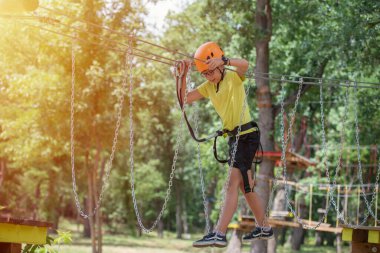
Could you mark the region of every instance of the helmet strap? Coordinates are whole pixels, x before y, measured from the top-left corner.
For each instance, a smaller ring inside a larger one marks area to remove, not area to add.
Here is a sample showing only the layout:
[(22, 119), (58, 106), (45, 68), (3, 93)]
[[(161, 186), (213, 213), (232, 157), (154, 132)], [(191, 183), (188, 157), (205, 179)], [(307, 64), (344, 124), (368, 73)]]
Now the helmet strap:
[(223, 81), (225, 74), (225, 70), (224, 68), (222, 72), (218, 66), (217, 70), (218, 69), (221, 75), (221, 80), (217, 83), (216, 94), (219, 90), (219, 86), (221, 81)]

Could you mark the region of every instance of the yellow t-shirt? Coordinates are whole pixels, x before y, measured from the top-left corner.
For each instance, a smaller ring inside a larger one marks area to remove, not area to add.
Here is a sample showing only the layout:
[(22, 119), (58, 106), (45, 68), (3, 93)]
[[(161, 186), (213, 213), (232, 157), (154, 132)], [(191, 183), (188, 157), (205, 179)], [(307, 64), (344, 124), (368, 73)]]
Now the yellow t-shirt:
[[(231, 131), (241, 123), (242, 125), (251, 121), (252, 120), (250, 114), (248, 105), (245, 106), (245, 110), (242, 117), (243, 104), (246, 96), (244, 87), (243, 82), (245, 79), (243, 76), (242, 80), (237, 73), (230, 71), (226, 70), (224, 78), (219, 85), (219, 90), (220, 91), (216, 92), (217, 85), (211, 82), (207, 81), (198, 86), (197, 89), (201, 95), (205, 97), (210, 99), (216, 111), (220, 117), (223, 124), (223, 128)], [(251, 129), (240, 133), (243, 134), (254, 131)]]

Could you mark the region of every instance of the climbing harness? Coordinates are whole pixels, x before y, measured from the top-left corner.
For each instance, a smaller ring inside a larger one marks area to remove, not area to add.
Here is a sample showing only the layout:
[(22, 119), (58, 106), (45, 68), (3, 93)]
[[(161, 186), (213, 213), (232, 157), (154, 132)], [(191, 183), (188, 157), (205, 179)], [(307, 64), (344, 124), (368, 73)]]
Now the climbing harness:
[[(177, 98), (183, 113), (183, 118), (184, 118), (190, 133), (193, 139), (198, 142), (204, 142), (213, 138), (214, 140), (213, 146), (213, 150), (214, 156), (217, 161), (221, 163), (227, 163), (230, 159), (219, 159), (217, 151), (217, 139), (221, 136), (225, 137), (229, 136), (231, 138), (235, 138), (242, 132), (252, 129), (258, 133), (260, 139), (260, 133), (258, 125), (253, 121), (249, 122), (245, 124), (241, 124), (232, 130), (222, 129), (224, 130), (218, 130), (214, 133), (205, 138), (199, 138), (196, 136), (192, 127), (188, 120), (188, 118), (184, 109), (184, 104), (181, 97), (182, 87), (182, 80), (177, 74), (176, 76)], [(254, 175), (256, 171), (256, 166), (262, 162), (263, 152), (262, 147), (260, 142), (258, 147), (259, 147), (254, 155), (255, 159), (253, 162), (255, 164)], [(249, 183), (247, 171), (242, 172), (244, 184), (244, 188), (246, 189), (246, 193), (248, 192), (248, 188), (250, 193), (252, 190), (249, 185)], [(183, 61), (179, 61), (176, 66), (177, 71), (182, 70), (187, 67)], [(260, 149), (261, 153), (261, 157), (258, 159), (256, 155)], [(249, 88), (247, 88), (246, 97), (248, 94)], [(246, 105), (245, 103), (243, 111)]]

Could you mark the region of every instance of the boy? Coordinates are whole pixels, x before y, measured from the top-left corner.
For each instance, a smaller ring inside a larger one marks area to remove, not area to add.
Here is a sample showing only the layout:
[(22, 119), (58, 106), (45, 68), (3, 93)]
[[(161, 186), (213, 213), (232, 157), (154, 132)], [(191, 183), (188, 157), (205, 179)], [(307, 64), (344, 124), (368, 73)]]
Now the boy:
[[(224, 247), (227, 245), (226, 234), (228, 225), (232, 218), (237, 207), (238, 199), (238, 188), (244, 193), (245, 198), (256, 218), (258, 226), (250, 233), (243, 237), (243, 241), (251, 241), (257, 239), (268, 239), (273, 237), (273, 230), (269, 227), (263, 227), (265, 216), (264, 208), (259, 197), (253, 190), (253, 182), (250, 170), (254, 156), (258, 148), (260, 141), (259, 130), (256, 123), (252, 121), (248, 107), (246, 104), (244, 113), (242, 114), (243, 107), (245, 99), (245, 92), (243, 83), (249, 63), (243, 59), (229, 59), (225, 57), (221, 48), (215, 42), (207, 42), (199, 47), (195, 53), (194, 60), (197, 69), (207, 80), (195, 89), (187, 93), (187, 101), (188, 104), (203, 98), (209, 98), (223, 123), (223, 127), (230, 137), (228, 142), (230, 155), (229, 164), (232, 168), (224, 206), (217, 231), (212, 232), (206, 235), (201, 239), (193, 243), (193, 247), (205, 247), (209, 246)], [(182, 77), (181, 100), (184, 101), (186, 82), (186, 72), (192, 61), (185, 61), (186, 66), (184, 75)], [(233, 148), (236, 139), (237, 129), (241, 123), (241, 130), (234, 162), (235, 163), (231, 164), (231, 159)], [(228, 71), (224, 68), (224, 65), (236, 67), (236, 72)]]

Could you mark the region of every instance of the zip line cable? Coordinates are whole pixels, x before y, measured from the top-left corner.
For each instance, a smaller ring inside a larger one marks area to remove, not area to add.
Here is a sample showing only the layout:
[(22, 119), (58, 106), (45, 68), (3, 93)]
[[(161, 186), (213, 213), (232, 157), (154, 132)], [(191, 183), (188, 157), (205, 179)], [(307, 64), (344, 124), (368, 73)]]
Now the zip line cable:
[[(65, 16), (76, 21), (82, 22), (95, 27), (100, 28), (119, 35), (130, 38), (131, 35), (108, 28), (108, 27), (93, 23), (93, 22), (78, 18), (63, 12), (51, 9), (46, 7), (40, 6), (40, 8), (45, 10), (49, 12)], [(194, 59), (195, 58), (190, 55), (185, 53), (182, 53), (177, 50), (170, 49), (144, 40), (134, 37), (134, 40), (142, 42), (165, 50), (169, 52), (181, 55), (189, 58), (193, 58)]]
[[(106, 49), (118, 52), (119, 53), (125, 53), (125, 50), (119, 49), (121, 48), (111, 47), (94, 42), (72, 35), (63, 33), (61, 32), (54, 31), (50, 29), (39, 26), (33, 25), (28, 23), (18, 22), (24, 25), (49, 32), (66, 37), (72, 39), (80, 41), (85, 43), (94, 45), (99, 46)], [(139, 54), (132, 52), (131, 55), (150, 60), (162, 63), (171, 66), (173, 66), (173, 64), (162, 60), (149, 57)]]
[[(63, 12), (51, 9), (46, 7), (40, 6), (40, 8), (53, 13), (65, 16), (74, 20), (85, 23), (98, 28), (104, 29), (108, 31), (112, 32), (125, 37), (129, 37), (130, 35), (122, 32), (116, 31), (107, 27), (100, 25), (94, 23), (83, 19), (78, 18)], [(195, 58), (189, 54), (183, 53), (177, 50), (170, 49), (166, 47), (161, 46), (136, 37), (133, 37), (134, 40), (142, 42), (158, 48), (163, 49), (167, 51), (172, 53), (181, 55), (190, 58), (197, 60), (202, 60), (200, 59)], [(267, 73), (259, 72), (255, 71), (255, 74), (258, 75), (262, 74), (263, 75), (269, 75), (278, 77), (278, 81), (281, 81), (280, 77), (284, 77), (297, 78), (297, 77), (289, 75), (276, 74), (272, 73)], [(354, 81), (348, 80), (348, 81), (352, 83), (354, 82), (364, 84), (371, 84), (379, 86), (378, 88), (380, 88), (380, 83), (368, 82), (358, 81)], [(344, 82), (347, 80), (342, 81), (343, 80), (333, 79), (324, 79), (324, 81), (332, 82), (333, 81), (337, 82), (339, 83)], [(302, 77), (305, 79), (319, 80), (321, 78), (313, 77)], [(309, 82), (304, 82), (304, 84), (309, 84)], [(272, 78), (272, 80), (276, 80), (274, 79)]]
[[(78, 32), (82, 32), (88, 34), (90, 34), (102, 40), (107, 41), (113, 43), (117, 45), (120, 45), (127, 48), (129, 46), (128, 45), (122, 42), (107, 38), (99, 34), (94, 33), (94, 32), (84, 30), (77, 27), (68, 25), (63, 23), (56, 19), (52, 19), (54, 20), (51, 22), (47, 22), (47, 24), (54, 25), (52, 24), (57, 24), (74, 30)], [(143, 50), (134, 47), (134, 51), (138, 51), (143, 53), (148, 54), (173, 62), (177, 61), (176, 60), (169, 58), (153, 53)], [(44, 20), (45, 19), (42, 19), (42, 23)]]
[[(305, 79), (319, 80), (321, 78), (315, 77), (296, 76), (288, 75), (286, 75), (273, 73), (269, 73), (259, 72), (255, 71), (256, 74), (265, 75), (269, 75), (277, 77), (279, 81), (281, 81), (281, 77), (286, 77), (290, 78), (297, 79), (300, 77), (304, 78)], [(370, 84), (375, 85), (380, 87), (380, 83), (370, 82), (358, 81), (344, 80), (344, 81), (337, 79), (323, 79), (324, 81), (340, 83), (350, 81), (348, 82), (355, 83)], [(308, 82), (303, 82), (306, 83)], [(347, 84), (346, 86), (348, 86)]]
[[(299, 78), (315, 80), (323, 80), (323, 83), (328, 85), (325, 86), (336, 87), (354, 87), (346, 82), (355, 83), (357, 88), (380, 88), (380, 83), (358, 81), (331, 79), (326, 79), (314, 77), (295, 76), (289, 75), (283, 75), (272, 73), (265, 73), (254, 70), (247, 72), (246, 77), (250, 79), (260, 79), (276, 81), (281, 81), (280, 77), (285, 77), (293, 79), (299, 79)], [(105, 26), (96, 24), (92, 22), (83, 19), (77, 18), (63, 12), (40, 6), (40, 8), (50, 12), (68, 17), (73, 20), (81, 22), (95, 27), (100, 28), (121, 36), (126, 37), (130, 40), (141, 42), (164, 50), (171, 53), (177, 54), (196, 60), (205, 61), (195, 58), (188, 54), (149, 42), (136, 37), (136, 36), (111, 29)], [(30, 19), (34, 18), (42, 22), (49, 24), (53, 23), (62, 25), (76, 30), (80, 30), (81, 32), (93, 34), (101, 39), (109, 41), (126, 46), (126, 44), (109, 39), (104, 39), (102, 35), (96, 35), (91, 32), (82, 30), (62, 23), (56, 19), (53, 19), (48, 17), (34, 16), (25, 16), (25, 18)], [(143, 50), (134, 47), (134, 50), (155, 56), (157, 58), (152, 58), (134, 53), (132, 55), (149, 60), (155, 61), (169, 65), (173, 65), (166, 61), (171, 61), (175, 62), (176, 60), (159, 55)], [(321, 85), (321, 82), (316, 82), (304, 81), (304, 85), (313, 85), (317, 86)], [(0, 15), (0, 17), (22, 19), (23, 16)], [(67, 35), (62, 33), (57, 32), (40, 27), (40, 29), (59, 34), (67, 37)], [(101, 46), (115, 51), (114, 49), (97, 43), (86, 41), (88, 43)], [(298, 84), (300, 81), (284, 79), (288, 83)], [(234, 69), (228, 68), (226, 67), (227, 70), (236, 72)], [(357, 85), (359, 84), (371, 84), (369, 85)], [(332, 84), (332, 82), (336, 82), (339, 84)], [(86, 42), (82, 38), (81, 41)], [(119, 49), (115, 50), (123, 52)]]

